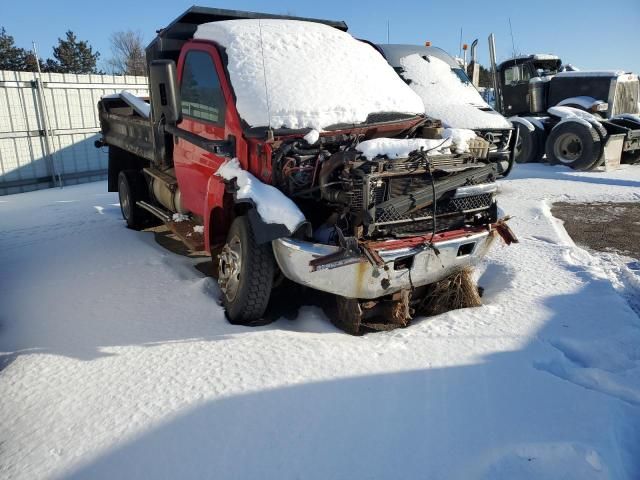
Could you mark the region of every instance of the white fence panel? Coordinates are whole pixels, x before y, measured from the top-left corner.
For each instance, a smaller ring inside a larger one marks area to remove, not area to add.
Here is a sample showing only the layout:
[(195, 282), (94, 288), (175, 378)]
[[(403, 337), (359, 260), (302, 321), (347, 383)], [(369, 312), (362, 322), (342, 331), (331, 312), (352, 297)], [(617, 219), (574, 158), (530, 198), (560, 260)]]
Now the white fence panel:
[[(94, 142), (100, 134), (97, 103), (101, 96), (127, 90), (138, 96), (148, 96), (147, 78), (140, 76), (86, 75), (42, 73), (42, 105), (37, 87), (36, 74), (27, 72), (0, 71), (0, 196), (54, 186), (54, 175), (66, 185), (106, 178), (107, 160), (106, 149), (95, 149)], [(44, 121), (46, 113), (51, 137), (51, 155), (48, 150)]]

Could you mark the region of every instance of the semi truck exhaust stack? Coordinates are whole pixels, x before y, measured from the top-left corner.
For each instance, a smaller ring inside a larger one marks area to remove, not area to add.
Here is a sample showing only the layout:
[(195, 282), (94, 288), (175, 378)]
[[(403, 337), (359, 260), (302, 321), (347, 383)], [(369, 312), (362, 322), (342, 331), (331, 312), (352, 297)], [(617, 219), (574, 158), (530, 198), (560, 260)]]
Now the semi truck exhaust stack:
[(489, 51), (491, 63), (491, 71), (493, 80), (495, 100), (495, 108), (498, 112), (502, 112), (502, 96), (501, 92), (499, 88), (499, 84), (497, 76), (497, 65), (496, 56), (495, 41), (495, 37), (493, 33), (491, 33), (488, 38), (489, 44)]
[(479, 66), (477, 60), (477, 49), (478, 39), (475, 39), (471, 45), (471, 65), (470, 63), (471, 71), (471, 80), (473, 85), (477, 88), (479, 85)]

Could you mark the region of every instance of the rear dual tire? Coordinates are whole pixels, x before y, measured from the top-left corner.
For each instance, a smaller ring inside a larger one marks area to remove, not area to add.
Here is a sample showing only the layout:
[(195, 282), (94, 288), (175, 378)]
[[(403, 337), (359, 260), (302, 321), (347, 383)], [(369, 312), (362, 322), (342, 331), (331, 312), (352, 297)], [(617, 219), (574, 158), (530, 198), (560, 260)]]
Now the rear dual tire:
[(149, 212), (137, 205), (137, 201), (143, 201), (148, 199), (148, 188), (145, 179), (139, 171), (135, 170), (122, 170), (118, 176), (118, 190), (121, 212), (128, 228), (139, 230), (151, 224), (154, 218)]
[(585, 122), (568, 120), (559, 123), (554, 127), (546, 141), (546, 155), (550, 163), (556, 165), (564, 165), (579, 171), (586, 171), (594, 169), (601, 164), (604, 158), (604, 138), (606, 138), (606, 131), (602, 131), (595, 125), (589, 125)]
[(623, 152), (621, 158), (621, 163), (634, 165), (640, 163), (640, 150), (634, 150), (636, 151), (631, 151)]

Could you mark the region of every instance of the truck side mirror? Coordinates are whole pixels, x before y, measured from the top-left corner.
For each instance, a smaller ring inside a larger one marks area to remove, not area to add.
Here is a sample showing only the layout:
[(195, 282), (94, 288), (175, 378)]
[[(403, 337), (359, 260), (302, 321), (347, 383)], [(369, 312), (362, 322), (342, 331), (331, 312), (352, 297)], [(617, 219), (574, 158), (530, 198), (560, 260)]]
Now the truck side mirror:
[(153, 60), (150, 65), (149, 71), (153, 118), (154, 122), (158, 122), (164, 117), (166, 125), (175, 125), (182, 120), (180, 92), (178, 86), (175, 61), (169, 60)]

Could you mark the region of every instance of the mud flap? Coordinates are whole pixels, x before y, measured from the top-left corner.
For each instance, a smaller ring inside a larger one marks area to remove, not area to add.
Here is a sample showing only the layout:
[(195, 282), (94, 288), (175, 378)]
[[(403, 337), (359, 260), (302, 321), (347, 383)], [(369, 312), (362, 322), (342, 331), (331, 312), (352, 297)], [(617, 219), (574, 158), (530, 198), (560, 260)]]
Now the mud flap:
[(613, 134), (608, 138), (604, 148), (604, 161), (605, 171), (614, 171), (619, 169), (624, 145), (625, 138), (625, 134)]

